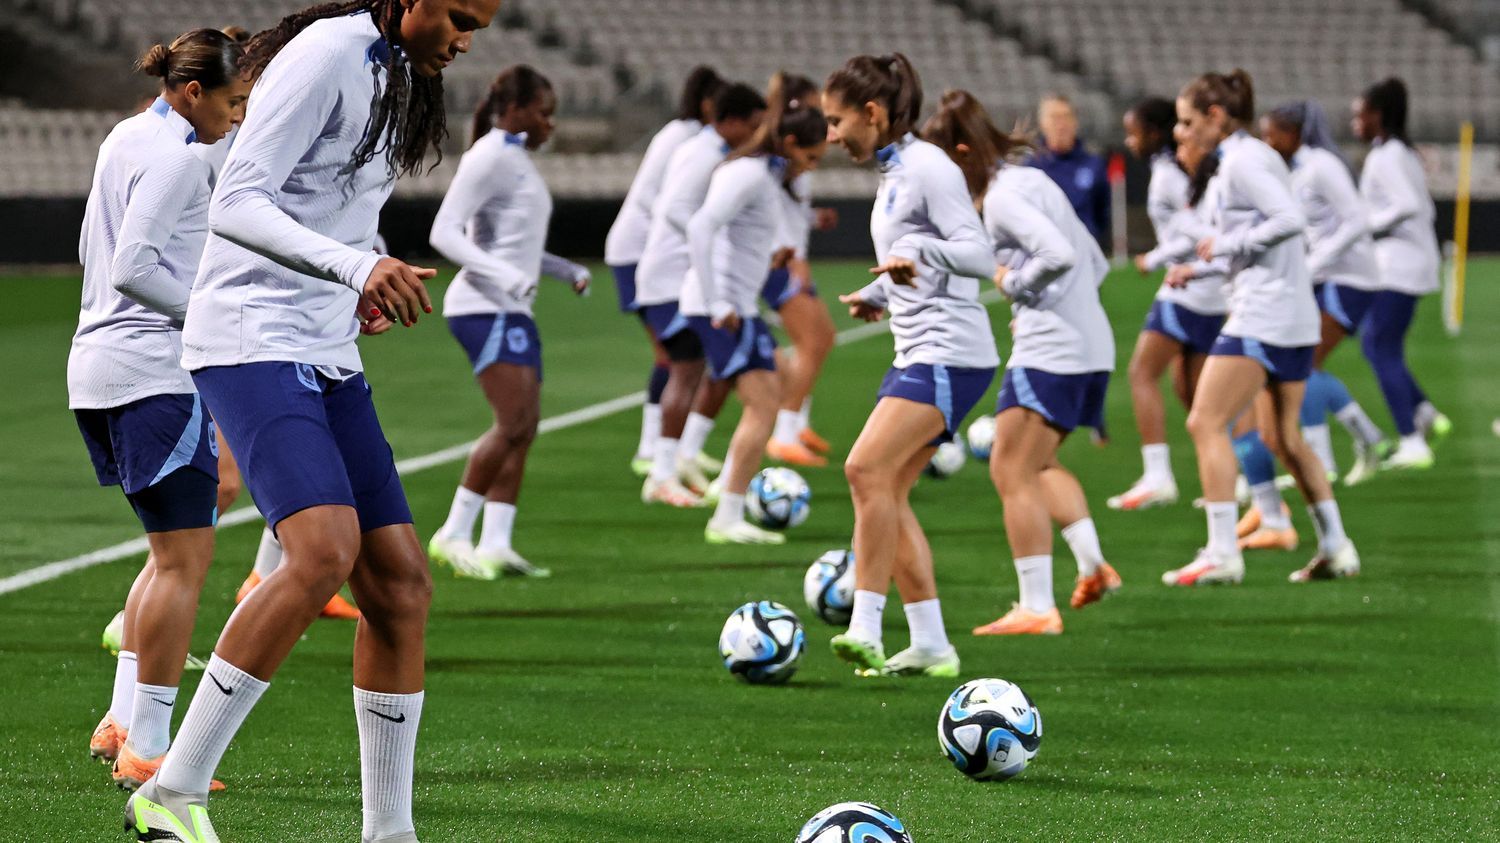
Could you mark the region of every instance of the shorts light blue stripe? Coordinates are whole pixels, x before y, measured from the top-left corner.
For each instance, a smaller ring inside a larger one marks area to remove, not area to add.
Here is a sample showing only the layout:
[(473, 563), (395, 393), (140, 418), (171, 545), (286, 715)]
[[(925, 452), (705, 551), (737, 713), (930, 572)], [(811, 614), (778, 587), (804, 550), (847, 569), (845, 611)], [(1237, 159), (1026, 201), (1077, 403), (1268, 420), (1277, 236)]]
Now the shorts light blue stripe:
[(1276, 374), (1276, 367), (1269, 358), (1261, 342), (1251, 338), (1242, 338), (1241, 342), (1245, 355), (1257, 361), (1271, 374)]
[(1162, 301), (1160, 311), (1162, 323), (1168, 334), (1180, 342), (1187, 343), (1189, 339), (1187, 332), (1181, 322), (1174, 303)]
[(721, 373), (725, 375), (735, 372), (747, 365), (756, 337), (756, 331), (754, 322), (750, 320), (742, 320), (739, 341), (729, 361)]
[(949, 374), (945, 366), (941, 364), (934, 364), (933, 369), (935, 392), (935, 404), (943, 415), (946, 430), (954, 430), (956, 421), (953, 417), (953, 407), (951, 381)]
[(1010, 370), (1011, 380), (1016, 393), (1018, 403), (1023, 407), (1034, 411), (1041, 415), (1049, 421), (1054, 420), (1052, 415), (1040, 400), (1030, 382), (1026, 370), (1022, 368), (1015, 368)]
[(497, 362), (499, 358), (506, 324), (506, 314), (500, 313), (496, 317), (494, 322), (474, 366), (474, 371), (476, 375), (489, 366)]
[(1353, 328), (1351, 320), (1343, 306), (1333, 282), (1327, 282), (1322, 286), (1323, 306), (1325, 311), (1347, 330)]
[(201, 397), (194, 392), (191, 416), (172, 451), (149, 485), (154, 485), (173, 472), (190, 464), (199, 446), (202, 428), (202, 410)]

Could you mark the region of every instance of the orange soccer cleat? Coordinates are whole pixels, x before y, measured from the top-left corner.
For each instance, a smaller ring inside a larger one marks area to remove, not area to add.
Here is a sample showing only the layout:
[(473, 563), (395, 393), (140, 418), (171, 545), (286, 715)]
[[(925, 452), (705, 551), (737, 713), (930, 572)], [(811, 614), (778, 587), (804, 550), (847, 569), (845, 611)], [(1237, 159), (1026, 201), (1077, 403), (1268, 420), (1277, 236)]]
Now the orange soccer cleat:
[(977, 636), (1002, 635), (1056, 635), (1063, 631), (1062, 619), (1058, 610), (1054, 608), (1046, 612), (1033, 612), (1025, 609), (1018, 604), (1013, 604), (1012, 609), (1000, 618), (988, 624), (974, 629), (973, 634)]
[(1239, 539), (1238, 546), (1241, 550), (1295, 550), (1299, 543), (1299, 535), (1294, 527), (1289, 526), (1284, 529), (1261, 527)]
[(247, 597), (250, 592), (260, 584), (262, 578), (253, 569), (236, 592), (235, 599), (236, 606)]
[(1070, 606), (1074, 609), (1080, 609), (1087, 605), (1098, 601), (1121, 587), (1122, 581), (1117, 572), (1108, 563), (1101, 563), (1095, 573), (1089, 576), (1078, 576), (1075, 588), (1070, 600)]
[(767, 454), (774, 460), (791, 465), (807, 467), (822, 467), (827, 465), (827, 458), (814, 453), (811, 449), (800, 443), (789, 444), (772, 440), (767, 443)]
[[(359, 609), (339, 594), (335, 594), (325, 605), (319, 614), (322, 618), (342, 620), (358, 620), (361, 616)], [(236, 604), (242, 602), (249, 593), (261, 583), (261, 577), (253, 570), (242, 584), (237, 592), (235, 600)]]
[(119, 725), (111, 714), (107, 713), (92, 734), (90, 741), (90, 757), (107, 763), (113, 761), (118, 755), (127, 738), (127, 730)]
[(1248, 507), (1245, 513), (1237, 523), (1236, 532), (1238, 538), (1242, 539), (1250, 535), (1260, 528), (1261, 522), (1261, 514), (1258, 508), (1252, 505)]
[[(119, 754), (114, 763), (111, 776), (116, 785), (125, 790), (134, 791), (157, 773), (166, 754), (150, 759), (143, 758), (134, 752), (128, 744), (122, 746)], [(209, 792), (219, 792), (225, 790), (225, 785), (216, 779), (210, 782)]]
[(801, 444), (816, 454), (825, 455), (829, 453), (831, 449), (829, 442), (809, 427), (803, 429), (798, 436)]

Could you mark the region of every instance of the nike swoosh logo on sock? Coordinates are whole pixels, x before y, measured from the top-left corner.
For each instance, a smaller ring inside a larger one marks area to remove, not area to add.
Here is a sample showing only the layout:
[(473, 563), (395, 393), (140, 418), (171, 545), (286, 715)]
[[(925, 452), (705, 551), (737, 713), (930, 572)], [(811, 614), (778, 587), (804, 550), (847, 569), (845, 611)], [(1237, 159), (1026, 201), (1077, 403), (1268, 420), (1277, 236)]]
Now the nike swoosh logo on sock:
[(207, 675), (224, 695), (229, 696), (233, 695), (233, 689), (225, 686), (213, 674), (209, 673)]
[(367, 711), (381, 718), (397, 724), (400, 724), (406, 722), (406, 717), (404, 713), (400, 714), (399, 717), (393, 717), (375, 710), (371, 708), (367, 708)]
[(175, 700), (169, 701), (157, 698), (153, 698), (152, 697), (153, 701), (168, 707), (173, 707), (175, 704)]

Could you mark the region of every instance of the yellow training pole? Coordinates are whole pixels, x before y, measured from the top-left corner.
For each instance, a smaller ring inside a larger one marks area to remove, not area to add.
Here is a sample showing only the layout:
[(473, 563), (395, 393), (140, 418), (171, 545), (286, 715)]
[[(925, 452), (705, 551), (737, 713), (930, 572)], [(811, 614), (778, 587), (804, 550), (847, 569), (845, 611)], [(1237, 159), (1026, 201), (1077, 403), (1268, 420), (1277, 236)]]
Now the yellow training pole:
[(1454, 264), (1453, 318), (1455, 325), (1461, 327), (1463, 321), (1467, 250), (1469, 234), (1471, 171), (1474, 137), (1473, 123), (1467, 121), (1461, 124), (1459, 150), (1459, 162), (1456, 197), (1454, 232), (1453, 240), (1455, 245)]

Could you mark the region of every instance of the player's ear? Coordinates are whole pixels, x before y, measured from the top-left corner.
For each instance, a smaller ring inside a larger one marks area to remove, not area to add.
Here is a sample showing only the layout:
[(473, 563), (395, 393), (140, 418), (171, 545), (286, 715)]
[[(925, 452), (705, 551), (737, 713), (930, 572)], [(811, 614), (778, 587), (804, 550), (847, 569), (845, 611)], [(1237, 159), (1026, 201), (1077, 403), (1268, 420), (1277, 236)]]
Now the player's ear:
[(203, 96), (204, 92), (203, 88), (200, 82), (196, 80), (191, 80), (183, 86), (183, 94), (190, 104), (195, 103)]

